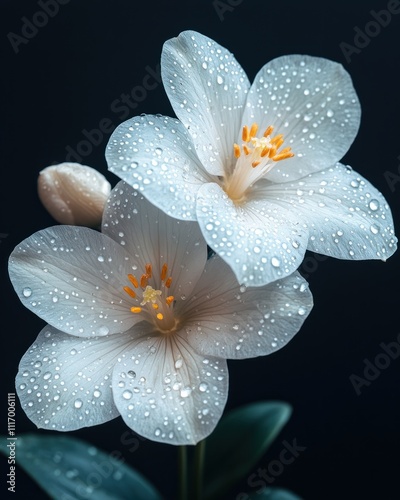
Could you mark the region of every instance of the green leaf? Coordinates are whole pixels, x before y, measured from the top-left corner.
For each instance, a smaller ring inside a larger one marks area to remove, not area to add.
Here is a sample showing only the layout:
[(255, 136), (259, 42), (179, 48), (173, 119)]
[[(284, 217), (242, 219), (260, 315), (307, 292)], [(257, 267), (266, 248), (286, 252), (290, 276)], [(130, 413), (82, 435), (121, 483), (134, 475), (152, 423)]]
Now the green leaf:
[(258, 462), (291, 416), (292, 408), (288, 403), (279, 401), (265, 401), (251, 404), (232, 410), (223, 416), (213, 433), (206, 439), (204, 471), (204, 491), (206, 499), (220, 498), (232, 486), (246, 475)]
[(266, 488), (259, 492), (253, 492), (248, 494), (245, 500), (302, 500), (301, 498), (290, 491), (286, 489), (278, 488)]
[[(44, 490), (52, 499), (75, 500), (132, 500), (162, 500), (161, 496), (157, 491), (140, 473), (123, 463), (123, 458), (117, 456), (116, 452), (107, 453), (76, 437), (53, 435), (44, 435), (31, 433), (20, 436), (16, 439), (16, 464), (26, 471)], [(11, 449), (6, 446), (11, 442), (1, 435), (0, 451), (8, 457)]]

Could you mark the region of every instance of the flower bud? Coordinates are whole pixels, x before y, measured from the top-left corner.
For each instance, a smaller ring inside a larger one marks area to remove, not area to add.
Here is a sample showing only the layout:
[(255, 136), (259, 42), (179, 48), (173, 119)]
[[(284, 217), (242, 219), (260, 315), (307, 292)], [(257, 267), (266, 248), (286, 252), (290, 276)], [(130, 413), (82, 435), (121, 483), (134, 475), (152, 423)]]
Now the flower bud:
[(104, 176), (96, 170), (88, 166), (70, 162), (65, 162), (60, 164), (47, 167), (39, 173), (38, 182), (38, 195), (43, 205), (54, 219), (62, 224), (96, 227), (100, 226), (105, 203), (111, 191), (111, 186)]

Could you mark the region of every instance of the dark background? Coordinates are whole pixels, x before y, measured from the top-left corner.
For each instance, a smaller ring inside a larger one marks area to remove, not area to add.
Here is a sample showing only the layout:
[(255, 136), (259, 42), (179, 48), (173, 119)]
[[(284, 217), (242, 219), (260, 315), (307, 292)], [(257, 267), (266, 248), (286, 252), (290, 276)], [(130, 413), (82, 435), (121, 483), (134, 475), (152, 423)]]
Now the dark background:
[[(223, 0), (228, 10), (218, 12), (212, 0), (163, 1), (103, 0), (69, 0), (27, 43), (12, 47), (10, 33), (21, 35), (24, 15), (29, 21), (42, 9), (37, 1), (0, 0), (1, 96), (1, 186), (0, 229), (2, 334), (1, 341), (2, 369), (0, 403), (2, 434), (6, 433), (7, 393), (15, 392), (14, 379), (20, 359), (45, 324), (22, 306), (7, 277), (7, 257), (17, 244), (32, 233), (55, 223), (38, 201), (36, 186), (39, 171), (47, 166), (67, 160), (67, 146), (76, 152), (85, 132), (97, 129), (104, 118), (115, 127), (121, 122), (121, 115), (112, 110), (112, 103), (143, 81), (148, 67), (156, 69), (164, 41), (187, 29), (198, 30), (232, 51), (251, 79), (267, 61), (283, 54), (300, 53), (325, 57), (342, 63), (351, 75), (363, 109), (360, 131), (344, 160), (381, 190), (392, 209), (396, 230), (400, 221), (400, 182), (399, 99), (400, 14), (393, 15), (377, 31), (371, 11), (379, 12), (395, 4), (382, 0), (297, 1)], [(227, 409), (260, 400), (277, 399), (291, 403), (293, 416), (258, 465), (264, 468), (279, 455), (284, 439), (307, 448), (276, 479), (273, 485), (288, 488), (306, 500), (399, 499), (400, 409), (399, 399), (400, 359), (392, 360), (358, 396), (349, 378), (353, 374), (363, 377), (365, 359), (373, 363), (382, 350), (381, 343), (395, 342), (399, 331), (399, 253), (387, 261), (352, 262), (308, 256), (301, 269), (308, 277), (316, 304), (300, 333), (285, 348), (268, 357), (230, 363), (230, 390)], [(119, 450), (126, 461), (152, 480), (169, 500), (175, 498), (177, 448), (146, 441), (134, 452), (120, 438), (127, 429), (120, 417), (104, 425), (71, 432), (108, 452)], [(111, 129), (80, 155), (83, 163), (100, 170), (114, 186), (118, 179), (107, 171), (104, 153)], [(161, 83), (128, 115), (147, 113), (173, 114)], [(17, 472), (17, 493), (9, 498), (47, 497), (21, 469)], [(37, 430), (17, 403), (17, 435)], [(241, 491), (256, 491), (243, 481), (226, 497), (234, 500)], [(374, 35), (362, 40), (353, 41), (357, 31)], [(6, 477), (2, 471), (0, 490), (7, 494)], [(347, 58), (342, 44), (349, 44)]]

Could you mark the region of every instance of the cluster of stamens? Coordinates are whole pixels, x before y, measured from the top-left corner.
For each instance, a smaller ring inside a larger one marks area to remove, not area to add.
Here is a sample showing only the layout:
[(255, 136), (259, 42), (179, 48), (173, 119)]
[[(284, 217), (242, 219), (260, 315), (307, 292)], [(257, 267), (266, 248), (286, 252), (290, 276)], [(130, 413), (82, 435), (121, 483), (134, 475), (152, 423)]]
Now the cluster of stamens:
[[(124, 290), (131, 298), (139, 300), (136, 295), (139, 293), (139, 287), (142, 291), (142, 300), (139, 305), (130, 307), (130, 311), (135, 314), (142, 312), (144, 306), (148, 304), (156, 313), (156, 318), (160, 321), (164, 319), (164, 314), (158, 310), (163, 304), (170, 306), (174, 300), (174, 296), (168, 294), (163, 302), (162, 299), (163, 292), (154, 288), (147, 283), (153, 276), (152, 268), (151, 264), (145, 264), (145, 274), (144, 272), (138, 280), (133, 274), (128, 274), (128, 278), (133, 287), (127, 286), (122, 287)], [(168, 290), (170, 288), (172, 281), (172, 277), (168, 275), (168, 266), (164, 263), (161, 270), (160, 275), (162, 286)]]
[(246, 124), (242, 130), (242, 137), (243, 143), (240, 147), (236, 142), (233, 146), (233, 150), (236, 161), (232, 168), (228, 167), (223, 180), (223, 187), (225, 191), (234, 203), (239, 205), (246, 200), (248, 190), (260, 179), (273, 169), (276, 162), (295, 156), (290, 147), (280, 149), (284, 142), (283, 134), (278, 134), (272, 137), (273, 127), (271, 126), (267, 127), (261, 137), (257, 137), (258, 125), (254, 122), (249, 128)]
[[(272, 126), (268, 126), (261, 138), (256, 137), (258, 129), (258, 125), (254, 122), (250, 128), (246, 124), (242, 130), (242, 139), (245, 144), (243, 144), (241, 149), (239, 145), (235, 143), (234, 146), (234, 154), (237, 159), (241, 156), (242, 152), (247, 156), (255, 152), (257, 152), (260, 158), (251, 162), (253, 168), (257, 167), (261, 162), (261, 158), (269, 158), (276, 162), (295, 156), (289, 147), (284, 148), (278, 152), (284, 141), (283, 134), (279, 134), (272, 138), (270, 137), (273, 130)], [(250, 143), (255, 148), (253, 149), (249, 148)]]

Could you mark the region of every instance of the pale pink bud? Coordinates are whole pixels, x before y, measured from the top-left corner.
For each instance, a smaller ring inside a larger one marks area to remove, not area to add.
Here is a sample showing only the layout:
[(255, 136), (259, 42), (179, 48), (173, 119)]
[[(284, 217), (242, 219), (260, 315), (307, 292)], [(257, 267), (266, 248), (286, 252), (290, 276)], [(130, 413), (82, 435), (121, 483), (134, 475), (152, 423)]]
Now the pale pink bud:
[(91, 167), (77, 163), (66, 162), (47, 167), (39, 173), (38, 182), (38, 195), (45, 208), (56, 221), (62, 224), (96, 227), (100, 226), (105, 203), (111, 191), (111, 185), (101, 173)]

